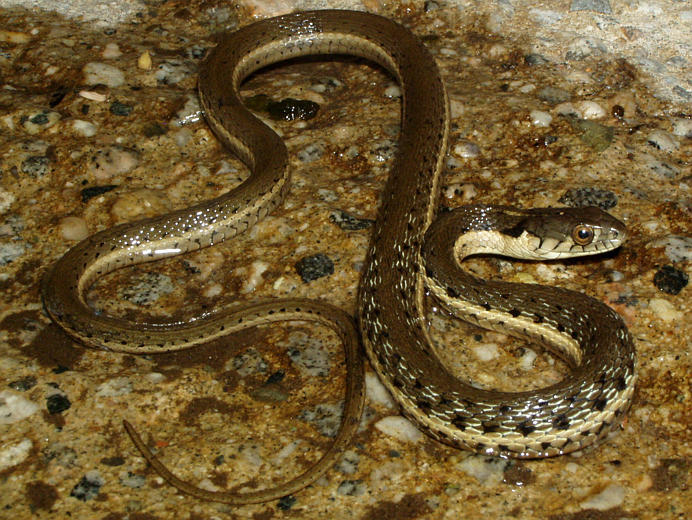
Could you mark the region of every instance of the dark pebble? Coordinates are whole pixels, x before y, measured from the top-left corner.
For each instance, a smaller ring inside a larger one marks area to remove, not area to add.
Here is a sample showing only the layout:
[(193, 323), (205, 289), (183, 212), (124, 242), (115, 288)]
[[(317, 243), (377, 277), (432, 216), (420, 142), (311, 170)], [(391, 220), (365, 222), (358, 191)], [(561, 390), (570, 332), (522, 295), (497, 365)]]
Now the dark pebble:
[(122, 466), (125, 462), (125, 461), (122, 457), (118, 456), (114, 456), (112, 457), (106, 457), (101, 459), (100, 462), (102, 464), (113, 467)]
[(50, 160), (47, 156), (30, 156), (22, 162), (21, 167), (22, 172), (36, 178), (41, 177), (48, 173)]
[(70, 496), (77, 498), (78, 500), (85, 501), (95, 498), (99, 494), (101, 486), (103, 485), (102, 479), (98, 477), (92, 477), (84, 476), (71, 491)]
[(361, 230), (369, 227), (374, 224), (374, 220), (370, 219), (355, 217), (341, 210), (334, 210), (329, 217), (330, 221), (334, 223), (342, 229), (347, 230)]
[(530, 66), (538, 66), (547, 64), (548, 60), (540, 54), (534, 54), (529, 54), (524, 57), (525, 63)]
[(267, 107), (267, 111), (272, 119), (290, 121), (297, 119), (309, 120), (315, 117), (319, 109), (319, 104), (308, 100), (300, 100), (292, 98), (287, 98), (277, 102), (270, 102)]
[(562, 89), (557, 88), (548, 86), (540, 90), (537, 94), (538, 98), (550, 104), (556, 105), (556, 104), (564, 102), (570, 99), (570, 93)]
[(654, 276), (653, 282), (658, 289), (669, 294), (676, 295), (688, 284), (689, 278), (686, 273), (675, 268), (675, 267), (666, 265), (659, 269)]
[(37, 383), (37, 379), (32, 376), (28, 376), (23, 378), (9, 383), (8, 386), (13, 389), (17, 391), (26, 391), (34, 387)]
[(292, 508), (292, 507), (296, 502), (297, 501), (295, 497), (291, 495), (290, 495), (280, 498), (277, 505), (279, 509), (286, 511)]
[(607, 210), (617, 205), (617, 196), (612, 192), (608, 190), (603, 190), (598, 188), (586, 187), (569, 190), (557, 200), (562, 204), (572, 207), (584, 207), (595, 206)]
[(42, 125), (48, 123), (48, 118), (46, 114), (45, 113), (41, 113), (29, 119), (30, 122), (37, 125)]
[(570, 8), (570, 11), (593, 11), (598, 12), (604, 14), (612, 14), (612, 10), (610, 5), (609, 0), (572, 0)]
[(47, 403), (47, 409), (49, 413), (54, 414), (61, 413), (71, 407), (71, 403), (67, 397), (61, 394), (55, 394), (50, 396), (46, 399)]
[(88, 202), (92, 198), (100, 195), (110, 191), (117, 187), (117, 185), (105, 185), (103, 186), (96, 186), (82, 189), (81, 194), (82, 202)]
[(133, 109), (132, 105), (127, 105), (122, 103), (118, 101), (114, 101), (110, 106), (109, 110), (113, 114), (119, 116), (129, 116)]
[(314, 255), (303, 258), (295, 264), (296, 270), (304, 282), (308, 282), (334, 273), (334, 264), (324, 253), (319, 253)]

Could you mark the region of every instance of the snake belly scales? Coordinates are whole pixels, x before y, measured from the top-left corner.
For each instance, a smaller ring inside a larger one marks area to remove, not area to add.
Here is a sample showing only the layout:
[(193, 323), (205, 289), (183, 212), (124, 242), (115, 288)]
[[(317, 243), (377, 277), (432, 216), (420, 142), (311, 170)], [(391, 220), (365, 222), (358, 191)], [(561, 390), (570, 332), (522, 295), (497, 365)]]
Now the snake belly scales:
[[(282, 203), (289, 187), (288, 153), (281, 139), (243, 106), (238, 91), (243, 80), (258, 69), (285, 59), (313, 55), (355, 55), (382, 65), (399, 81), (403, 92), (400, 142), (381, 201), (359, 293), (358, 314), (360, 337), (372, 366), (407, 416), (429, 435), (448, 444), (490, 455), (536, 459), (575, 451), (601, 438), (616, 425), (629, 404), (636, 383), (633, 342), (620, 316), (602, 303), (578, 293), (546, 286), (484, 281), (464, 272), (456, 264), (470, 254), (490, 252), (548, 258), (595, 253), (618, 247), (626, 232), (618, 221), (597, 209), (524, 210), (499, 206), (466, 206), (441, 215), (435, 222), (440, 173), (448, 139), (448, 101), (436, 63), (421, 41), (402, 25), (368, 13), (330, 10), (297, 13), (260, 21), (224, 36), (202, 65), (199, 75), (199, 94), (207, 122), (223, 144), (246, 164), (252, 174), (245, 182), (220, 197), (166, 215), (114, 227), (95, 234), (70, 249), (43, 278), (42, 297), (49, 316), (71, 336), (87, 346), (122, 352), (151, 353), (184, 349), (247, 327), (285, 320), (317, 321), (334, 329), (344, 344), (347, 369), (345, 406), (339, 433), (320, 461), (297, 477), (276, 487), (242, 493), (203, 490), (168, 472), (126, 420), (125, 427), (142, 454), (165, 479), (182, 491), (206, 499), (239, 505), (276, 499), (308, 485), (335, 464), (357, 429), (364, 401), (364, 370), (357, 331), (347, 314), (325, 303), (299, 299), (264, 301), (192, 321), (161, 326), (127, 321), (97, 313), (87, 305), (85, 293), (95, 280), (116, 269), (206, 247), (244, 232)], [(423, 303), (426, 285), (452, 312), (471, 322), (540, 343), (567, 361), (573, 370), (562, 381), (542, 389), (513, 393), (479, 389), (450, 374), (438, 357), (427, 330)]]

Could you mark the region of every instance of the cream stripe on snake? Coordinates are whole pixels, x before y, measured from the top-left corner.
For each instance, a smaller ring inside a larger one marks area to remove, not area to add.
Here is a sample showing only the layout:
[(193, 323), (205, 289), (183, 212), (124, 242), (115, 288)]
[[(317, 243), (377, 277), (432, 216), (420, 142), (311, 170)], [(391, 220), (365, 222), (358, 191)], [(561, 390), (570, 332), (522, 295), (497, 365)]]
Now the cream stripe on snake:
[[(293, 57), (320, 54), (346, 54), (364, 57), (385, 67), (399, 80), (403, 91), (402, 129), (398, 152), (384, 190), (359, 297), (359, 318), (362, 340), (375, 370), (407, 414), (432, 436), (451, 444), (490, 454), (520, 457), (549, 456), (578, 449), (604, 435), (626, 408), (635, 383), (633, 347), (622, 321), (602, 304), (573, 293), (561, 292), (557, 296), (580, 299), (575, 310), (550, 308), (555, 296), (548, 287), (497, 289), (473, 278), (448, 279), (459, 271), (454, 262), (465, 254), (432, 246), (427, 267), (441, 270), (442, 281), (429, 280), (435, 293), (454, 309), (481, 324), (513, 330), (534, 339), (544, 334), (544, 342), (579, 366), (561, 383), (539, 391), (513, 394), (479, 390), (452, 376), (439, 361), (430, 342), (423, 316), (423, 270), (420, 257), (424, 236), (435, 214), (441, 165), (447, 145), (448, 121), (446, 93), (434, 60), (419, 39), (399, 24), (371, 14), (342, 11), (313, 11), (260, 21), (222, 38), (200, 69), (199, 92), (207, 121), (221, 141), (252, 170), (249, 180), (222, 197), (164, 216), (120, 226), (98, 233), (70, 249), (45, 277), (42, 289), (44, 304), (52, 319), (78, 340), (90, 346), (125, 352), (156, 352), (187, 348), (243, 327), (285, 319), (310, 319), (331, 325), (344, 341), (349, 374), (344, 422), (337, 441), (316, 467), (281, 487), (243, 495), (207, 492), (177, 479), (158, 462), (130, 426), (126, 425), (140, 450), (165, 478), (185, 492), (204, 498), (238, 504), (275, 498), (306, 486), (334, 462), (357, 427), (363, 400), (362, 366), (348, 318), (335, 308), (299, 300), (264, 303), (187, 324), (148, 326), (97, 314), (84, 301), (84, 294), (95, 279), (118, 268), (212, 245), (246, 230), (281, 203), (289, 186), (286, 149), (280, 138), (243, 107), (238, 94), (239, 83), (258, 68)], [(508, 230), (473, 226), (479, 219), (456, 213), (462, 229), (499, 234)], [(504, 237), (534, 243), (556, 239), (535, 237), (515, 225)], [(588, 311), (590, 318), (574, 321), (574, 314)], [(545, 339), (555, 337), (556, 345)]]

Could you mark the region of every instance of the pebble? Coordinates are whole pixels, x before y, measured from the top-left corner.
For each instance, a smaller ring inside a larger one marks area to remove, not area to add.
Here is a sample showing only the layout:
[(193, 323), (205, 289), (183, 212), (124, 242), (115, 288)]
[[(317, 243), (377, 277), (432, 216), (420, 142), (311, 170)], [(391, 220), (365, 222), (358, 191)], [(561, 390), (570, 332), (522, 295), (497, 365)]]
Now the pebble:
[(464, 158), (471, 158), (476, 157), (480, 154), (480, 150), (479, 146), (475, 143), (466, 139), (462, 139), (453, 147), (453, 152), (456, 156)]
[(393, 409), (396, 405), (391, 395), (387, 389), (382, 383), (377, 375), (371, 372), (367, 372), (365, 377), (366, 387), (366, 395), (370, 402), (388, 407)]
[(330, 213), (329, 220), (334, 223), (340, 228), (345, 230), (352, 231), (365, 229), (370, 227), (376, 222), (372, 219), (362, 218), (356, 217), (342, 210), (335, 210)]
[(298, 416), (299, 419), (314, 425), (317, 430), (323, 435), (331, 438), (335, 437), (339, 427), (343, 410), (343, 403), (337, 404), (320, 404), (312, 408), (301, 411)]
[(549, 127), (552, 121), (552, 116), (548, 113), (544, 111), (536, 110), (531, 110), (530, 115), (531, 123), (537, 127)]
[(241, 377), (245, 377), (257, 373), (266, 373), (268, 369), (268, 364), (257, 350), (253, 347), (247, 349), (244, 353), (231, 359), (230, 362), (231, 367), (238, 372)]
[(580, 132), (579, 136), (583, 143), (592, 148), (597, 152), (601, 152), (607, 149), (613, 141), (614, 135), (614, 128), (600, 124), (590, 120), (568, 117), (567, 119), (575, 130)]
[(131, 488), (136, 489), (140, 488), (144, 486), (146, 482), (146, 478), (142, 475), (137, 475), (130, 472), (126, 472), (121, 474), (119, 478), (121, 484), (127, 487)]
[(681, 320), (684, 316), (683, 312), (676, 310), (675, 306), (667, 300), (660, 298), (653, 298), (649, 300), (649, 308), (661, 319), (666, 322)]
[(579, 504), (582, 509), (594, 509), (602, 511), (620, 506), (624, 501), (626, 491), (623, 486), (616, 484), (610, 484), (610, 485), (597, 494), (583, 501)]
[(0, 244), (0, 266), (4, 266), (11, 263), (23, 255), (26, 251), (26, 245), (21, 242), (12, 242)]
[(487, 486), (493, 486), (499, 484), (504, 479), (504, 472), (510, 462), (504, 459), (487, 457), (480, 455), (473, 454), (468, 456), (463, 460), (457, 464), (457, 468), (468, 475), (473, 477), (481, 483)]
[(67, 410), (71, 407), (71, 402), (67, 396), (60, 392), (61, 393), (55, 393), (51, 395), (46, 398), (46, 408), (50, 414), (59, 414)]
[(112, 378), (100, 384), (96, 389), (96, 395), (100, 397), (112, 397), (130, 394), (132, 391), (133, 387), (132, 383), (128, 377), (123, 376)]
[(89, 230), (86, 221), (80, 217), (68, 216), (61, 219), (58, 226), (61, 235), (64, 239), (72, 241), (80, 241), (86, 238), (89, 234)]
[(482, 361), (489, 361), (495, 359), (499, 356), (499, 349), (497, 344), (493, 343), (485, 343), (473, 347), (473, 351), (477, 358)]
[(241, 292), (246, 294), (254, 291), (263, 280), (263, 273), (269, 268), (269, 264), (266, 262), (258, 260), (252, 262), (249, 268), (249, 273), (241, 291)]
[(607, 113), (606, 110), (597, 103), (593, 101), (583, 101), (578, 105), (584, 119), (600, 119), (605, 117)]
[[(5, 444), (0, 447), (0, 473), (10, 468), (18, 465), (25, 461), (29, 455), (33, 446), (31, 439), (23, 439), (21, 441), (9, 444)], [(0, 415), (0, 422), (2, 418)]]
[(647, 143), (659, 150), (667, 152), (673, 152), (679, 148), (679, 144), (674, 136), (663, 130), (659, 129), (655, 129), (647, 136)]
[(534, 365), (534, 362), (537, 357), (537, 355), (535, 351), (529, 348), (525, 348), (523, 353), (519, 360), (520, 368), (527, 371), (532, 369)]
[(53, 111), (43, 111), (30, 115), (23, 121), (22, 125), (26, 132), (31, 135), (35, 135), (42, 131), (55, 125), (61, 118), (60, 113)]
[(111, 214), (117, 222), (131, 221), (140, 218), (149, 217), (169, 212), (172, 205), (164, 192), (144, 188), (123, 194), (117, 199), (111, 208)]
[(347, 475), (351, 475), (356, 473), (360, 459), (360, 455), (356, 452), (352, 450), (346, 450), (337, 464), (335, 464), (335, 469), (343, 474)]
[(537, 94), (538, 98), (550, 104), (555, 105), (566, 102), (571, 96), (569, 92), (559, 88), (547, 86), (539, 90)]
[(138, 58), (137, 65), (139, 69), (146, 70), (150, 70), (152, 67), (152, 59), (149, 51), (144, 51)]
[(105, 93), (99, 92), (92, 90), (81, 90), (78, 94), (80, 97), (97, 102), (102, 102), (107, 101), (108, 97)]
[(324, 154), (325, 148), (322, 143), (312, 143), (301, 150), (296, 154), (299, 160), (305, 163), (310, 163), (315, 161), (321, 158)]
[(6, 390), (0, 391), (0, 424), (10, 424), (18, 422), (30, 416), (39, 410), (39, 406), (35, 403), (13, 392)]
[(578, 118), (582, 118), (582, 114), (572, 103), (568, 102), (563, 102), (556, 105), (554, 109), (557, 114), (561, 116), (573, 116)]
[(675, 295), (680, 293), (684, 287), (688, 285), (689, 277), (686, 273), (671, 266), (666, 265), (659, 269), (655, 274), (653, 280), (654, 285), (660, 290), (669, 294)]
[(86, 473), (74, 487), (69, 495), (82, 501), (87, 501), (97, 497), (100, 491), (100, 488), (106, 483), (97, 470), (93, 470)]
[(612, 10), (610, 5), (609, 0), (572, 0), (570, 7), (570, 11), (594, 11), (605, 14), (612, 14)]
[(50, 159), (46, 156), (30, 156), (21, 162), (21, 171), (33, 178), (40, 178), (45, 176), (50, 170)]
[(387, 87), (384, 92), (385, 97), (392, 99), (397, 99), (402, 97), (402, 93), (401, 89), (399, 85), (394, 84)]
[(76, 133), (85, 137), (93, 137), (97, 132), (97, 126), (90, 122), (78, 119), (72, 121), (72, 125)]
[(174, 85), (187, 78), (191, 75), (191, 71), (188, 65), (181, 60), (170, 59), (163, 62), (158, 65), (156, 73), (154, 75), (155, 79), (161, 84), (166, 85)]
[(297, 330), (289, 335), (287, 341), (277, 343), (281, 346), (287, 349), (289, 357), (292, 361), (300, 370), (304, 374), (315, 377), (327, 377), (330, 372), (331, 361), (329, 353), (320, 339), (314, 338), (305, 333)]
[(99, 182), (107, 181), (115, 176), (124, 174), (129, 172), (139, 165), (139, 157), (137, 152), (133, 150), (118, 146), (111, 146), (111, 147), (97, 151), (89, 160), (87, 164), (87, 173)]
[(642, 153), (640, 156), (640, 164), (650, 170), (654, 174), (659, 177), (667, 179), (673, 179), (678, 176), (679, 172), (677, 168), (666, 162), (660, 160), (650, 154)]
[(82, 71), (84, 75), (84, 81), (86, 85), (95, 85), (102, 84), (112, 88), (116, 88), (125, 84), (125, 77), (123, 72), (115, 66), (99, 62), (89, 62), (83, 67)]
[(537, 23), (543, 25), (553, 25), (560, 21), (564, 17), (564, 13), (558, 11), (546, 9), (532, 8), (529, 11), (529, 16)]
[(109, 110), (113, 115), (125, 117), (130, 115), (133, 110), (133, 106), (115, 100), (110, 104)]
[(692, 237), (673, 235), (668, 235), (652, 242), (648, 245), (651, 247), (664, 247), (666, 256), (670, 261), (674, 263), (692, 260)]
[(175, 289), (173, 282), (169, 276), (154, 272), (150, 272), (138, 277), (142, 280), (137, 283), (124, 287), (118, 291), (121, 298), (126, 300), (137, 306), (146, 306), (151, 305), (155, 302), (162, 296), (172, 293)]
[(361, 496), (365, 494), (367, 490), (366, 484), (362, 480), (359, 479), (355, 480), (346, 480), (340, 483), (337, 489), (337, 493), (341, 495), (350, 496)]
[(104, 49), (101, 54), (104, 59), (113, 59), (122, 56), (122, 53), (117, 43), (113, 42), (110, 42), (105, 45)]
[(674, 119), (672, 126), (672, 133), (677, 136), (689, 138), (692, 138), (692, 119)]
[(295, 265), (296, 270), (302, 279), (306, 283), (334, 273), (334, 264), (328, 256), (323, 253), (317, 253), (317, 254), (305, 257), (298, 261)]
[(15, 201), (17, 197), (13, 193), (9, 192), (2, 188), (0, 188), (0, 214), (6, 213)]
[(15, 390), (24, 392), (29, 390), (34, 387), (37, 383), (36, 377), (32, 376), (26, 376), (26, 377), (13, 381), (8, 384), (9, 387)]
[(566, 61), (579, 61), (592, 56), (600, 56), (607, 53), (607, 48), (601, 39), (595, 38), (581, 37), (579, 38), (575, 38), (569, 45), (565, 57)]
[(395, 438), (404, 442), (417, 443), (423, 438), (423, 434), (418, 430), (414, 424), (407, 419), (401, 416), (388, 416), (378, 421), (374, 424), (375, 428), (388, 436)]
[(583, 207), (595, 206), (605, 210), (615, 207), (618, 200), (616, 195), (611, 191), (598, 188), (588, 187), (584, 187), (567, 190), (558, 200), (558, 202), (567, 206), (580, 208)]

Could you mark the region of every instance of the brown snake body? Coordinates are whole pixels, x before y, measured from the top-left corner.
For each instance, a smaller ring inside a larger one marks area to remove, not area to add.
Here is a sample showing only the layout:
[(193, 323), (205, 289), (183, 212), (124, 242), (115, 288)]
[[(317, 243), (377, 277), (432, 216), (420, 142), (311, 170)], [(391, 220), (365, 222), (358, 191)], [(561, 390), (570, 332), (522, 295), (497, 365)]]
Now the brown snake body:
[[(251, 73), (267, 65), (294, 57), (319, 54), (346, 54), (364, 57), (383, 66), (399, 80), (403, 91), (402, 126), (399, 148), (383, 195), (359, 295), (359, 324), (364, 345), (374, 369), (408, 416), (433, 436), (447, 443), (488, 454), (517, 457), (543, 457), (569, 452), (593, 442), (612, 428), (629, 403), (636, 379), (633, 344), (620, 317), (606, 306), (583, 295), (549, 287), (487, 282), (465, 274), (455, 265), (467, 255), (488, 252), (507, 254), (516, 251), (533, 258), (557, 257), (566, 252), (588, 254), (617, 247), (625, 234), (621, 224), (599, 210), (548, 210), (548, 215), (534, 210), (478, 206), (448, 213), (431, 225), (436, 210), (440, 172), (448, 137), (448, 109), (444, 87), (433, 57), (410, 31), (387, 19), (365, 13), (338, 11), (313, 11), (260, 21), (224, 37), (201, 66), (198, 90), (207, 121), (221, 141), (251, 169), (249, 180), (220, 197), (174, 213), (101, 231), (70, 249), (45, 277), (42, 290), (44, 304), (52, 319), (79, 341), (90, 346), (125, 352), (158, 352), (187, 348), (245, 327), (282, 320), (309, 320), (324, 323), (336, 330), (344, 344), (348, 369), (346, 402), (342, 427), (334, 444), (315, 467), (283, 486), (247, 494), (211, 493), (179, 480), (160, 464), (127, 422), (128, 430), (141, 452), (167, 480), (183, 491), (205, 498), (237, 504), (270, 500), (306, 486), (335, 462), (357, 427), (363, 401), (363, 368), (353, 327), (345, 313), (328, 305), (302, 300), (284, 300), (262, 303), (187, 324), (160, 326), (133, 323), (94, 313), (83, 296), (95, 279), (123, 266), (157, 259), (212, 245), (246, 230), (281, 203), (290, 185), (286, 149), (281, 139), (243, 106), (237, 88)], [(573, 374), (554, 386), (530, 392), (508, 393), (476, 389), (448, 372), (435, 354), (423, 315), (424, 282), (450, 309), (473, 322), (536, 341), (556, 352), (574, 367)], [(564, 246), (573, 229), (580, 230), (574, 239), (584, 242), (584, 230), (591, 232), (588, 243)]]

